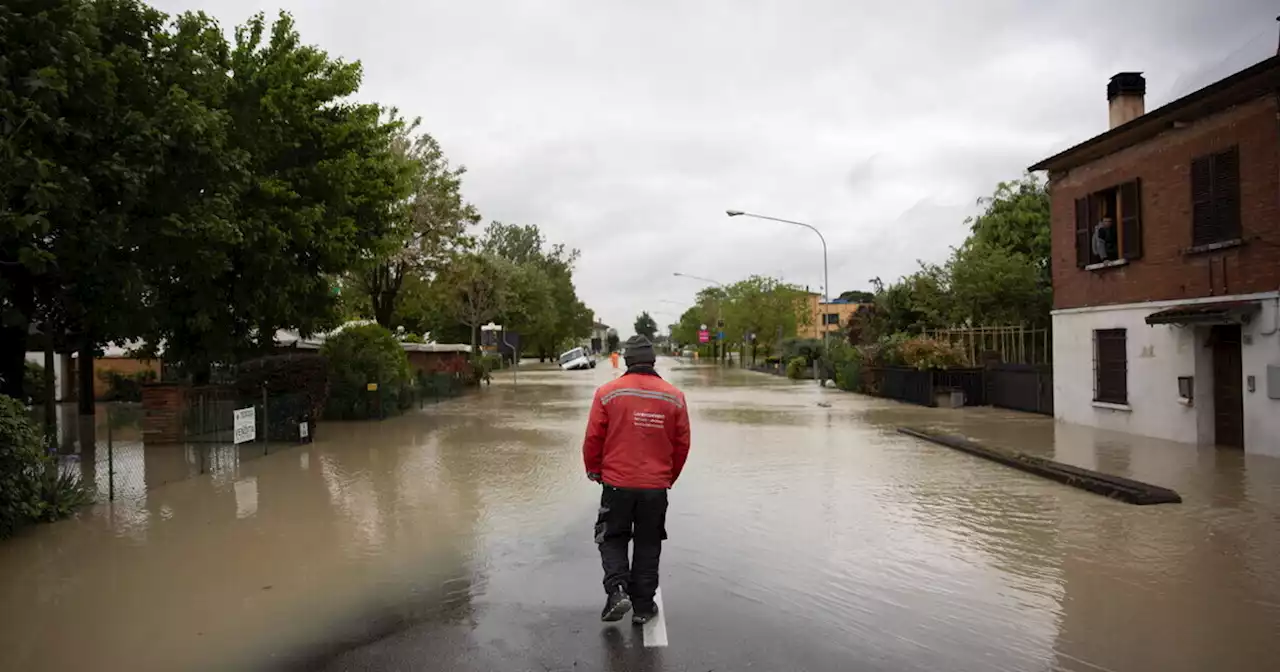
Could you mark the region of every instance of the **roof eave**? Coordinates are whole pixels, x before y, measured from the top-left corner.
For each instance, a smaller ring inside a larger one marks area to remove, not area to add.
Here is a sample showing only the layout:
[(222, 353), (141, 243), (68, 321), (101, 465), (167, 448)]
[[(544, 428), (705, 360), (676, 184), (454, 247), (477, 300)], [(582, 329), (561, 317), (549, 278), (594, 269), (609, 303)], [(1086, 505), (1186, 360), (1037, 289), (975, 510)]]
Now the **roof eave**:
[[(1068, 169), (1098, 158), (1077, 159), (1088, 150), (1100, 144), (1146, 129), (1153, 131), (1152, 137), (1163, 130), (1162, 123), (1170, 120), (1179, 121), (1189, 121), (1179, 117), (1179, 113), (1196, 104), (1218, 95), (1233, 93), (1234, 87), (1242, 87), (1252, 79), (1268, 77), (1275, 80), (1280, 73), (1280, 56), (1272, 56), (1256, 64), (1179, 98), (1123, 124), (1033, 164), (1027, 169), (1032, 172)], [(1133, 142), (1121, 142), (1114, 152), (1146, 139), (1137, 137)], [(1198, 118), (1212, 113), (1215, 109), (1195, 116)]]

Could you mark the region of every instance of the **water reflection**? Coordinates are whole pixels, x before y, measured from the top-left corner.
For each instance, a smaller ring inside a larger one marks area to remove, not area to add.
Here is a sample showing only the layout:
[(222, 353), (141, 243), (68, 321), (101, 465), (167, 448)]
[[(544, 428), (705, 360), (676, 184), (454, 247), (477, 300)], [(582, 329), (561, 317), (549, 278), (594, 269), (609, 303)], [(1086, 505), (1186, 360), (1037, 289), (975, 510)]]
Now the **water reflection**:
[[(696, 444), (684, 477), (673, 492), (663, 581), (672, 625), (670, 650), (645, 649), (639, 629), (598, 627), (599, 572), (589, 534), (595, 490), (582, 480), (579, 446), (589, 395), (613, 373), (522, 372), (518, 389), (502, 378), (480, 393), (380, 423), (323, 424), (316, 442), (263, 455), (234, 447), (154, 449), (124, 438), (115, 445), (117, 502), (99, 504), (75, 520), (34, 529), (0, 546), (0, 649), (15, 670), (131, 667), (137, 669), (356, 668), (529, 669), (535, 656), (548, 669), (726, 669), (880, 669), (1253, 670), (1279, 653), (1280, 601), (1280, 467), (1275, 460), (1130, 439), (1020, 414), (911, 408), (757, 374), (692, 367), (665, 372), (688, 392)], [(898, 435), (901, 424), (922, 424), (1177, 488), (1185, 504), (1147, 508), (1125, 505)], [(102, 490), (101, 448), (72, 450)]]

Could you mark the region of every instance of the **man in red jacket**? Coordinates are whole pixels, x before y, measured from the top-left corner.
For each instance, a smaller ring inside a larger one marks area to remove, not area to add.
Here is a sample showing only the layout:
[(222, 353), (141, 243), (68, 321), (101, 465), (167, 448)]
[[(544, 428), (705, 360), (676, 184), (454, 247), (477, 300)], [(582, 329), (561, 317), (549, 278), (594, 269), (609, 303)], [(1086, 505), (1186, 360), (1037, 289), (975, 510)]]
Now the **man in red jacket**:
[[(666, 539), (665, 520), (668, 501), (667, 492), (681, 474), (690, 446), (689, 418), (683, 393), (660, 377), (654, 368), (656, 357), (652, 344), (643, 335), (627, 340), (625, 350), (626, 373), (595, 391), (583, 447), (585, 467), (588, 477), (604, 486), (594, 535), (601, 554), (607, 602), (601, 616), (604, 621), (619, 621), (634, 605), (633, 624), (644, 624), (658, 614), (654, 598), (659, 582), (659, 562), (662, 540)], [(634, 562), (628, 562), (628, 545), (634, 540)]]

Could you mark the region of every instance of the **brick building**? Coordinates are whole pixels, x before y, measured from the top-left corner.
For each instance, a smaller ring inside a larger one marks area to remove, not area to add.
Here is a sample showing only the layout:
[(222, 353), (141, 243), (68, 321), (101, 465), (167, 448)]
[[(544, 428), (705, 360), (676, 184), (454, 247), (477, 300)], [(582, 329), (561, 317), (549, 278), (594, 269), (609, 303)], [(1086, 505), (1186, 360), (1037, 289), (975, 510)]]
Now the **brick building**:
[(1051, 196), (1055, 415), (1064, 421), (1180, 441), (1245, 448), (1246, 452), (1280, 454), (1280, 206), (1280, 57), (1273, 57), (1145, 114), (1145, 80), (1140, 73), (1118, 73), (1107, 86), (1111, 130), (1031, 166), (1032, 171), (1048, 170)]

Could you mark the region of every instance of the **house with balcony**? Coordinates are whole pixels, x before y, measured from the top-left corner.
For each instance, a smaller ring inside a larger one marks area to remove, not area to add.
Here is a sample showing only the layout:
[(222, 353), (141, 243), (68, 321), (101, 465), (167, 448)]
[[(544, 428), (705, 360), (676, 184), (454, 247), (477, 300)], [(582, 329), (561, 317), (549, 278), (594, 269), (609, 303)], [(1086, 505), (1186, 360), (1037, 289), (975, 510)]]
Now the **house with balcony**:
[(1280, 456), (1280, 57), (1273, 57), (1146, 113), (1144, 76), (1137, 72), (1118, 73), (1107, 86), (1111, 129), (1029, 167), (1049, 174), (1052, 234), (1054, 407), (1058, 420), (1171, 440), (1244, 449), (1248, 452)]

